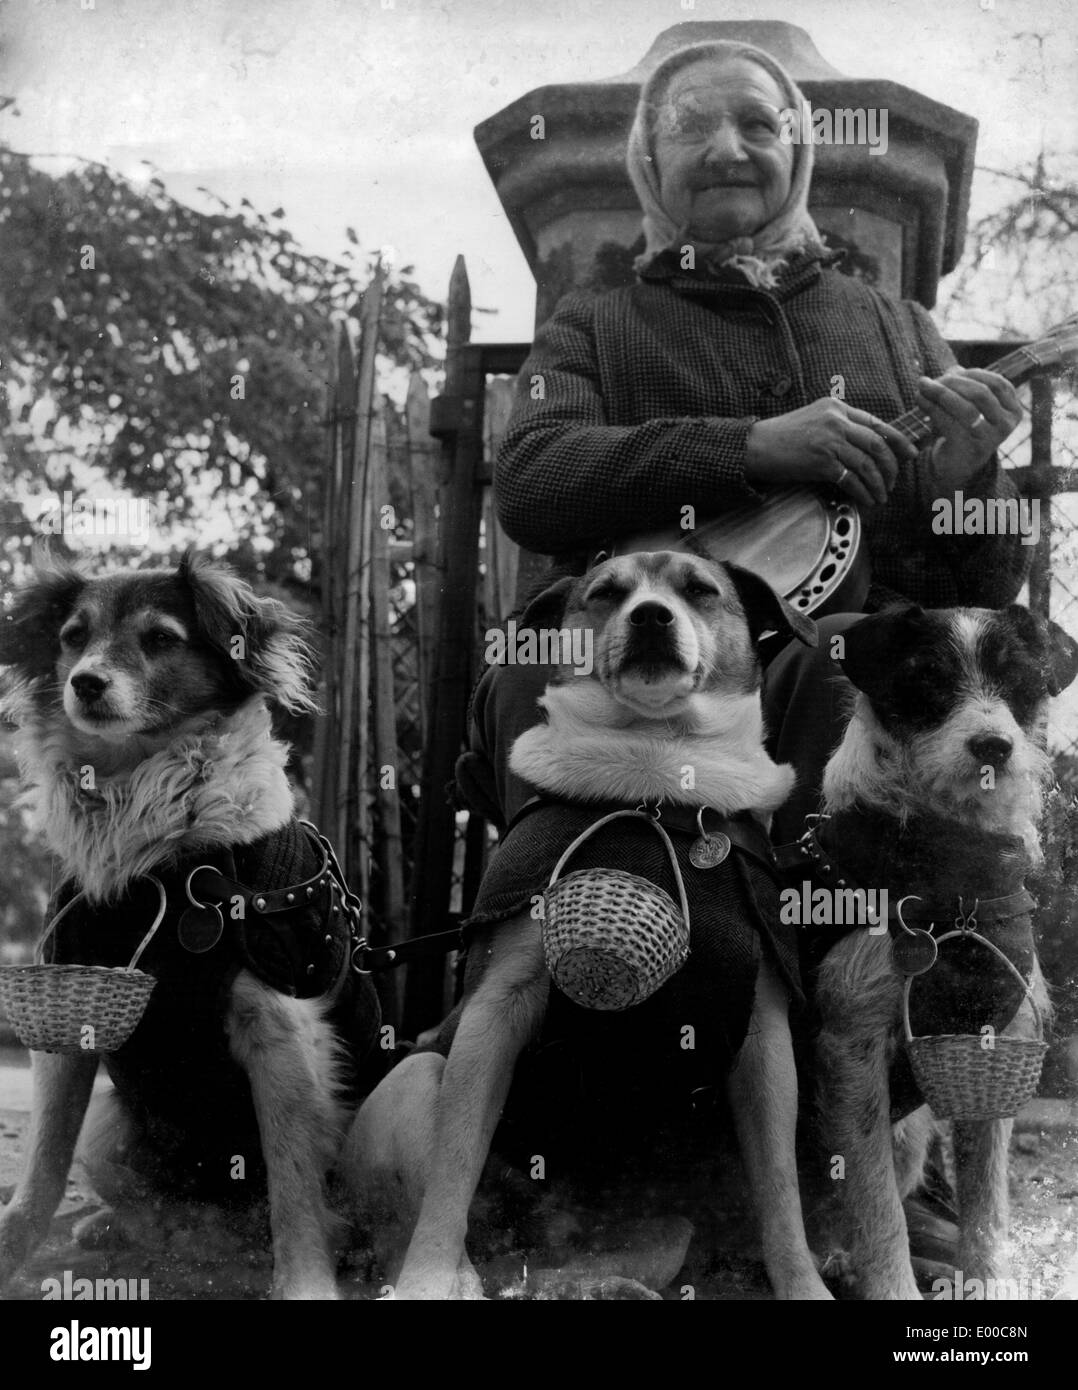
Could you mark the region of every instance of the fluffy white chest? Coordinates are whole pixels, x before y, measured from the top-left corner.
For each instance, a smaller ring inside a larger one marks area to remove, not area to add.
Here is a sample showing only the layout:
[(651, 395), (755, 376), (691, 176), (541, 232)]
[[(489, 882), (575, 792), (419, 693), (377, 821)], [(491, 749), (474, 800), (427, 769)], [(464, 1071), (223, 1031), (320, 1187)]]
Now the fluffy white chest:
[(687, 711), (672, 722), (643, 720), (618, 703), (601, 685), (589, 681), (587, 685), (551, 686), (539, 703), (547, 710), (547, 722), (525, 732), (515, 741), (509, 762), (514, 772), (541, 790), (573, 799), (659, 801), (708, 806), (724, 814), (753, 810), (767, 816), (786, 800), (795, 782), (791, 767), (774, 763), (765, 750), (759, 698), (755, 694), (733, 698), (704, 695), (691, 696)]
[(68, 875), (75, 876), (92, 901), (117, 899), (131, 880), (192, 851), (216, 846), (249, 844), (289, 821), (294, 800), (284, 771), (288, 750), (271, 736), (269, 715), (260, 698), (204, 730), (183, 737), (139, 763), (127, 776), (113, 778), (97, 776), (93, 764), (73, 764), (62, 732), (29, 725), (17, 734), (16, 747), (29, 789), (27, 796), (38, 828)]

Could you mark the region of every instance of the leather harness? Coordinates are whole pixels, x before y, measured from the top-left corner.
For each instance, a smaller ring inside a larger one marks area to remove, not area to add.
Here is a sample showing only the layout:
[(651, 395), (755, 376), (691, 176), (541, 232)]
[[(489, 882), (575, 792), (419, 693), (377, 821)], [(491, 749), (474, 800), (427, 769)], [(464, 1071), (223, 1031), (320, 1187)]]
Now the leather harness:
[[(993, 925), (1030, 913), (1038, 904), (1024, 886), (1016, 892), (988, 899), (975, 899), (972, 907), (967, 909), (962, 894), (956, 900), (924, 900), (910, 896), (888, 904), (889, 931), (893, 936), (910, 925), (923, 927), (931, 931), (935, 925), (964, 930)], [(806, 818), (806, 831), (798, 840), (774, 847), (774, 862), (782, 873), (788, 874), (801, 869), (824, 887), (857, 891), (863, 887), (854, 877), (817, 838), (817, 827), (827, 816), (811, 815)], [(827, 926), (803, 923), (823, 932), (831, 930), (841, 935), (850, 930), (847, 925)]]

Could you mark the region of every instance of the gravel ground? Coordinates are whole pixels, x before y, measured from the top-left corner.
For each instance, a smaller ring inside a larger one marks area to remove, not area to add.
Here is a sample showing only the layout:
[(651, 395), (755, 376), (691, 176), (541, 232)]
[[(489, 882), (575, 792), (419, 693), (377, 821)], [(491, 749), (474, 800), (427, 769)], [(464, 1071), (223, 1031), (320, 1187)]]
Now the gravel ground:
[[(220, 1218), (156, 1229), (148, 1248), (113, 1251), (83, 1249), (71, 1238), (74, 1222), (98, 1207), (97, 1200), (83, 1192), (72, 1178), (48, 1239), (28, 1267), (6, 1288), (5, 1299), (40, 1300), (43, 1279), (72, 1277), (148, 1280), (149, 1297), (162, 1300), (266, 1299), (271, 1278), (267, 1229), (258, 1219), (239, 1230), (225, 1230)], [(1033, 1101), (1019, 1118), (1012, 1146), (1011, 1179), (1014, 1272), (1030, 1281), (1026, 1297), (1078, 1299), (1078, 1106), (1059, 1101)], [(760, 1261), (742, 1254), (749, 1236), (736, 1217), (715, 1232), (725, 1253), (692, 1276), (696, 1298), (755, 1301), (770, 1297)], [(28, 1122), (29, 1072), (10, 1054), (0, 1053), (0, 1199), (6, 1200), (16, 1176), (17, 1161)], [(547, 1299), (584, 1296), (565, 1273), (541, 1275), (532, 1270), (529, 1289), (540, 1288), (534, 1296)], [(379, 1291), (353, 1257), (341, 1272), (342, 1296), (353, 1299), (376, 1298)], [(520, 1297), (519, 1265), (509, 1261), (502, 1267), (482, 1271), (501, 1297)], [(642, 1297), (636, 1289), (608, 1285), (603, 1292), (606, 1297)], [(680, 1278), (664, 1294), (670, 1299), (682, 1297)], [(657, 1268), (663, 1268), (663, 1255), (656, 1255)], [(677, 1239), (665, 1241), (668, 1247), (677, 1248)]]

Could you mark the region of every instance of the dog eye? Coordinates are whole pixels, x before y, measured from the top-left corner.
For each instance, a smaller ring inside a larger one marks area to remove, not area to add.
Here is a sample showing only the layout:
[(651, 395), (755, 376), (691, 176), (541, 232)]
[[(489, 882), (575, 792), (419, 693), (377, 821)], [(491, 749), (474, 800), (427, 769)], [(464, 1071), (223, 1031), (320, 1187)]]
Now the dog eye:
[(63, 632), (60, 635), (61, 643), (65, 646), (77, 649), (85, 645), (87, 638), (86, 630), (82, 628), (74, 628)]
[(598, 586), (590, 591), (587, 596), (587, 602), (597, 601), (602, 602), (617, 602), (625, 597), (625, 590), (612, 583), (606, 583)]
[(143, 638), (143, 645), (149, 650), (166, 650), (181, 643), (183, 639), (177, 634), (169, 630), (159, 629), (146, 633)]
[(719, 591), (716, 587), (702, 580), (690, 580), (685, 584), (684, 589), (686, 596), (694, 598), (707, 597), (719, 597)]

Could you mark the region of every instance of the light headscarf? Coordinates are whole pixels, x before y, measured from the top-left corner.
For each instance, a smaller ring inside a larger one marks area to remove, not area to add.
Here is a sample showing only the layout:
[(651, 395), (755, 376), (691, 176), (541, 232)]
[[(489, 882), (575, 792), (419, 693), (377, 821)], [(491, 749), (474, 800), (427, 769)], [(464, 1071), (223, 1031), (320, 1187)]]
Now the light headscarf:
[(644, 83), (628, 143), (627, 168), (644, 213), (645, 250), (635, 261), (635, 270), (644, 272), (661, 253), (688, 245), (694, 246), (697, 262), (708, 268), (735, 267), (754, 285), (773, 286), (788, 257), (800, 252), (827, 250), (807, 207), (813, 163), (812, 141), (794, 141), (790, 188), (785, 201), (775, 216), (749, 236), (709, 244), (688, 236), (685, 228), (676, 223), (662, 203), (654, 150), (655, 119), (674, 73), (702, 59), (738, 57), (754, 62), (775, 78), (787, 108), (802, 114), (805, 100), (800, 89), (775, 57), (752, 45), (729, 41), (708, 41), (677, 50), (662, 61)]

